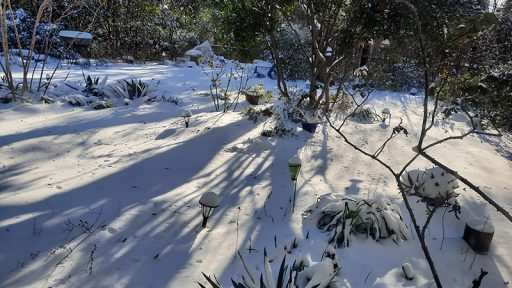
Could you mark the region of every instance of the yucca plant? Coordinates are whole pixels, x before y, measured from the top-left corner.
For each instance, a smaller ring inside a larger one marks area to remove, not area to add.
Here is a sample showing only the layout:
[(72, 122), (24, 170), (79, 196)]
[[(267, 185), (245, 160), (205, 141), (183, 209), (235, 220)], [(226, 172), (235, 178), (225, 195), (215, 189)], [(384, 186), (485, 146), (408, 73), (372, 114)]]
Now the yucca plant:
[(126, 80), (122, 80), (125, 82), (128, 99), (133, 100), (136, 98), (139, 98), (144, 97), (148, 95), (150, 91), (150, 86), (146, 83), (139, 79), (131, 79), (130, 81)]
[(358, 200), (348, 197), (338, 197), (328, 194), (320, 197), (316, 203), (308, 208), (305, 213), (307, 217), (316, 221), (317, 227), (322, 230), (329, 233), (329, 237), (328, 242), (338, 247), (350, 247), (350, 234), (365, 234), (378, 242), (381, 239), (390, 238), (397, 244), (403, 240), (409, 239), (409, 231), (404, 223), (399, 208), (388, 200), (384, 199), (364, 199)]
[(84, 72), (82, 70), (82, 74), (85, 82), (85, 88), (81, 91), (86, 94), (86, 96), (92, 95), (95, 96), (102, 96), (102, 93), (103, 94), (99, 88), (101, 86), (105, 85), (107, 81), (108, 77), (108, 75), (107, 75), (102, 79), (100, 81), (100, 77), (92, 77), (89, 75), (85, 76)]
[[(334, 282), (334, 278), (340, 270), (334, 248), (330, 244), (323, 254), (321, 262), (313, 263), (309, 257), (299, 257), (290, 267), (287, 263), (285, 254), (280, 264), (277, 278), (274, 278), (272, 270), (271, 263), (275, 263), (268, 256), (266, 249), (264, 249), (264, 255), (263, 272), (257, 277), (255, 270), (248, 264), (242, 255), (238, 252), (242, 264), (248, 276), (246, 277), (242, 275), (240, 280), (231, 279), (231, 284), (236, 288), (283, 288), (326, 287), (330, 287)], [(203, 275), (211, 287), (218, 288), (222, 287), (215, 276), (211, 277), (203, 273)], [(202, 288), (207, 288), (202, 283), (196, 282)]]

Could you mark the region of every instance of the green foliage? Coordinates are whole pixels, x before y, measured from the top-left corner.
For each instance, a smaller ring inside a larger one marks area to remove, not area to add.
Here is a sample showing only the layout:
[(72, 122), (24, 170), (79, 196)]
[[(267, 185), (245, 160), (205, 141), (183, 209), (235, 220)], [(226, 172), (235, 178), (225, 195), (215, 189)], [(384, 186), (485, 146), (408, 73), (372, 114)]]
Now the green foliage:
[(316, 222), (318, 228), (326, 232), (330, 232), (328, 242), (339, 247), (350, 247), (350, 234), (361, 234), (370, 236), (377, 241), (381, 239), (390, 238), (397, 244), (403, 240), (409, 239), (409, 231), (404, 223), (400, 210), (388, 200), (380, 199), (364, 199), (358, 200), (347, 197), (342, 197), (331, 195), (323, 195), (318, 199), (317, 203), (309, 207), (306, 211), (306, 216)]
[(293, 133), (294, 132), (290, 129), (288, 129), (282, 124), (276, 124), (273, 128), (269, 129), (266, 129), (261, 132), (261, 135), (265, 137), (271, 137), (276, 136), (281, 137), (289, 135)]
[(273, 107), (265, 106), (260, 107), (256, 106), (258, 107), (250, 107), (246, 108), (243, 112), (244, 115), (248, 117), (249, 120), (254, 122), (255, 123), (260, 122), (258, 121), (264, 120), (273, 115), (272, 108)]
[(381, 117), (373, 107), (367, 106), (362, 106), (361, 108), (354, 112), (351, 116), (360, 121), (368, 123), (372, 123), (377, 121), (381, 121), (382, 119)]
[(455, 192), (455, 189), (459, 187), (456, 178), (439, 167), (435, 167), (425, 170), (412, 170), (403, 175), (402, 174), (401, 184), (406, 194), (419, 197), (421, 202), (424, 202), (427, 206), (429, 214), (434, 209), (441, 207), (451, 207), (450, 212), (454, 212), (454, 216), (458, 219), (461, 212), (461, 207), (457, 200), (459, 194)]
[[(286, 255), (284, 255), (282, 260), (280, 261), (277, 279), (274, 278), (271, 264), (279, 262), (270, 260), (266, 248), (264, 250), (263, 269), (258, 279), (254, 269), (248, 264), (240, 252), (238, 254), (248, 277), (242, 276), (242, 281), (231, 279), (232, 287), (239, 288), (265, 287), (286, 288), (295, 287), (299, 288), (312, 287), (329, 287), (334, 282), (334, 278), (341, 269), (338, 267), (336, 251), (329, 245), (322, 256), (324, 262), (328, 263), (332, 270), (330, 275), (321, 275), (326, 278), (319, 279), (312, 276), (318, 271), (309, 268), (315, 265), (304, 259), (297, 259), (292, 264), (288, 264)], [(213, 288), (221, 288), (221, 286), (215, 277), (208, 276), (202, 273), (209, 285)], [(203, 284), (196, 282), (201, 288), (207, 288)], [(325, 270), (321, 272), (326, 273)]]
[(311, 41), (311, 37), (308, 30), (300, 24), (290, 24), (292, 25), (284, 24), (278, 29), (277, 38), (277, 43), (284, 65), (284, 74), (288, 80), (294, 80), (309, 79), (310, 67), (308, 58), (310, 58), (311, 50), (308, 46)]
[(261, 53), (261, 49), (264, 44), (264, 36), (271, 34), (275, 34), (281, 21), (281, 11), (286, 11), (293, 6), (294, 1), (288, 0), (229, 0), (225, 1), (221, 1), (218, 7), (219, 15), (219, 28), (221, 32), (218, 39), (225, 45), (239, 48), (236, 52), (239, 59), (247, 60), (257, 58)]
[(398, 91), (396, 90), (404, 90), (408, 91), (412, 88), (423, 88), (423, 71), (420, 70), (417, 61), (411, 59), (403, 58), (387, 67), (387, 65), (379, 65), (370, 61), (370, 70), (369, 77), (370, 85), (378, 89)]
[(92, 108), (96, 110), (106, 109), (115, 107), (115, 105), (112, 101), (108, 100), (100, 100), (93, 102), (91, 105)]
[(99, 87), (105, 85), (107, 80), (108, 76), (106, 76), (102, 79), (100, 81), (100, 77), (92, 77), (89, 75), (85, 76), (84, 72), (82, 70), (82, 74), (85, 82), (85, 88), (81, 91), (86, 94), (86, 96), (92, 95), (95, 96), (102, 96), (102, 92)]
[(122, 80), (127, 84), (125, 85), (127, 94), (127, 98), (131, 100), (138, 98), (144, 97), (148, 95), (150, 91), (150, 86), (146, 83), (139, 79), (131, 79), (130, 81), (126, 80)]

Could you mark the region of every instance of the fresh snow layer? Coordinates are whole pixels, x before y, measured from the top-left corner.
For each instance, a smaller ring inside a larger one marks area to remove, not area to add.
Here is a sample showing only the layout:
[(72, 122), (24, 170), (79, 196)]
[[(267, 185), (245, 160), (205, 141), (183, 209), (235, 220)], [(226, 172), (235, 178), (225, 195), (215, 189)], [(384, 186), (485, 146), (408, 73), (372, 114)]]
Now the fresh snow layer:
[(76, 31), (66, 30), (62, 30), (59, 32), (59, 36), (62, 37), (70, 38), (85, 39), (91, 39), (93, 38), (91, 34), (87, 32)]
[[(394, 180), (385, 169), (345, 144), (342, 138), (324, 124), (320, 124), (315, 135), (296, 127), (293, 136), (278, 138), (265, 138), (259, 135), (269, 124), (249, 121), (239, 112), (250, 106), (242, 100), (236, 112), (215, 112), (208, 93), (210, 82), (199, 66), (191, 68), (151, 64), (139, 65), (110, 64), (106, 66), (92, 66), (85, 74), (95, 76), (109, 75), (109, 83), (120, 79), (140, 78), (158, 89), (152, 94), (180, 100), (178, 105), (168, 102), (146, 103), (139, 101), (109, 109), (74, 108), (59, 102), (50, 105), (22, 103), (0, 104), (0, 260), (0, 287), (197, 287), (196, 281), (207, 284), (202, 274), (215, 275), (224, 286), (231, 287), (230, 279), (247, 275), (237, 252), (252, 266), (257, 278), (263, 270), (263, 252), (265, 248), (277, 259), (270, 264), (276, 279), (282, 255), (291, 260), (310, 255), (311, 263), (320, 263), (327, 246), (327, 235), (302, 218), (302, 212), (324, 194), (377, 199), (384, 197), (400, 208), (412, 237), (398, 246), (391, 240), (374, 241), (364, 236), (353, 237), (349, 248), (335, 249), (341, 270), (335, 279), (340, 287), (434, 287), (434, 282)], [(446, 287), (469, 287), (482, 268), (489, 272), (481, 287), (506, 287), (512, 277), (511, 223), (469, 188), (459, 182), (457, 198), (462, 207), (461, 220), (457, 220), (449, 210), (439, 209), (434, 215), (426, 232), (426, 240), (441, 279)], [(512, 211), (512, 148), (509, 136), (498, 138), (472, 136), (462, 141), (450, 141), (430, 150), (431, 154), (475, 184), (508, 211)], [(378, 157), (397, 168), (415, 154), (410, 148), (417, 144), (421, 125), (422, 99), (407, 93), (373, 92), (371, 105), (378, 111), (388, 106), (393, 116), (390, 125), (348, 122), (343, 132), (362, 149), (375, 152), (401, 118), (410, 134), (396, 136)], [(489, 219), (496, 229), (489, 255), (475, 255), (462, 239), (465, 223), (473, 219)], [(67, 84), (83, 87), (82, 68), (74, 66), (65, 66), (57, 71), (50, 95), (81, 94), (61, 83), (68, 73)], [(468, 129), (467, 120), (462, 116), (451, 121), (437, 121), (424, 142), (429, 143), (446, 136), (459, 135)], [(200, 196), (209, 191), (217, 193), (220, 201), (206, 228), (201, 230)], [(302, 168), (298, 178), (295, 211), (290, 212), (294, 188), (288, 174), (287, 161), (296, 154), (302, 159)], [(411, 205), (420, 224), (426, 220), (424, 203), (411, 199)], [(413, 280), (405, 280), (401, 266), (409, 262), (416, 272)], [(194, 111), (189, 128), (185, 128), (180, 115), (184, 108)], [(419, 157), (410, 168), (424, 170), (434, 166)], [(283, 253), (283, 244), (289, 248), (294, 239), (301, 239), (299, 247)], [(264, 88), (276, 91), (275, 81), (264, 78)], [(21, 77), (22, 68), (15, 65), (15, 77)], [(262, 79), (251, 79), (250, 86)]]

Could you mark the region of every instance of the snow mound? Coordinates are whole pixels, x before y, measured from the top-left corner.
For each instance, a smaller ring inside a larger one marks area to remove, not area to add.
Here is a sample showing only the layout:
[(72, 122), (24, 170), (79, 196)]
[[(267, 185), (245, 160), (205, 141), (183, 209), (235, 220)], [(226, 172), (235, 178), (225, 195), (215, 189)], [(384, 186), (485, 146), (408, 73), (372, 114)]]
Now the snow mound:
[(458, 195), (454, 190), (459, 187), (457, 179), (452, 175), (439, 167), (432, 167), (434, 168), (427, 169), (423, 171), (419, 170), (413, 170), (402, 176), (402, 183), (407, 193), (411, 195), (416, 195), (423, 198), (432, 199), (443, 199), (449, 203), (447, 204), (455, 204), (456, 198)]
[(398, 206), (394, 205), (389, 200), (384, 198), (376, 199), (356, 199), (340, 195), (327, 194), (321, 196), (316, 203), (308, 208), (304, 214), (305, 218), (314, 223), (317, 227), (325, 232), (329, 232), (329, 237), (328, 242), (338, 247), (349, 247), (352, 234), (365, 234), (372, 237), (375, 241), (379, 241), (384, 238), (391, 238), (395, 243), (399, 244), (404, 240), (408, 240), (410, 237), (409, 231), (403, 220), (402, 214)]
[(234, 153), (251, 154), (259, 154), (272, 149), (274, 147), (274, 143), (270, 141), (270, 139), (266, 137), (258, 137), (256, 138), (250, 139), (241, 144), (235, 145), (225, 149), (226, 152)]

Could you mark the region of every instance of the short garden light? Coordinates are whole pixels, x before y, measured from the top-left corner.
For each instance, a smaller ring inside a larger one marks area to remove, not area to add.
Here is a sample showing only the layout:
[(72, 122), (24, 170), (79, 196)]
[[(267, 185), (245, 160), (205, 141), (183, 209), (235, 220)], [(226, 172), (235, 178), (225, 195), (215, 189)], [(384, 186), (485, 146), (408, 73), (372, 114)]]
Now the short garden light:
[(389, 119), (389, 123), (390, 125), (391, 114), (389, 109), (388, 108), (384, 108), (382, 111), (382, 119), (384, 124), (386, 121), (386, 119)]
[(294, 156), (288, 160), (288, 165), (291, 178), (292, 181), (296, 181), (298, 176), (298, 174), (301, 168), (301, 160), (298, 156)]
[(190, 117), (191, 119), (192, 113), (189, 109), (186, 109), (182, 111), (181, 116), (184, 120), (186, 128), (187, 127), (189, 127)]
[(200, 205), (201, 203), (203, 219), (202, 223), (202, 227), (205, 228), (207, 223), (208, 218), (212, 215), (215, 209), (215, 208), (219, 206), (219, 199), (217, 194), (213, 192), (205, 192), (201, 197), (199, 201)]
[(290, 174), (291, 179), (294, 183), (294, 191), (293, 202), (292, 211), (294, 211), (295, 202), (296, 190), (296, 182), (302, 165), (301, 160), (298, 156), (294, 156), (288, 160), (288, 166)]

